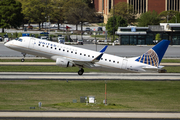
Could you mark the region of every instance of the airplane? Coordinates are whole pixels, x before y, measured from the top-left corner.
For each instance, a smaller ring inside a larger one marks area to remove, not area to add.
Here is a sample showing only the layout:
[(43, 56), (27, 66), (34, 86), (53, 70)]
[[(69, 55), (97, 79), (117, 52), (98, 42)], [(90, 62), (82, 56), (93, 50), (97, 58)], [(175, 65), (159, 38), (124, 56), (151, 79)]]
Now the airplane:
[(99, 69), (105, 71), (126, 72), (143, 73), (147, 73), (156, 72), (156, 73), (164, 67), (165, 66), (160, 66), (160, 63), (169, 45), (170, 41), (168, 40), (163, 40), (143, 54), (143, 55), (136, 57), (129, 58), (121, 57), (109, 54), (106, 54), (105, 52), (108, 46), (106, 46), (99, 51), (94, 51), (86, 49), (80, 48), (74, 46), (62, 44), (46, 40), (44, 40), (32, 37), (27, 37), (23, 36), (5, 43), (4, 45), (9, 48), (20, 52), (23, 54), (24, 58), (20, 59), (23, 63), (26, 54), (31, 54), (37, 56), (39, 56), (51, 59), (55, 61), (56, 61), (56, 65), (62, 67), (72, 67), (76, 66), (79, 67), (78, 75), (83, 75), (84, 71), (84, 68), (92, 68)]

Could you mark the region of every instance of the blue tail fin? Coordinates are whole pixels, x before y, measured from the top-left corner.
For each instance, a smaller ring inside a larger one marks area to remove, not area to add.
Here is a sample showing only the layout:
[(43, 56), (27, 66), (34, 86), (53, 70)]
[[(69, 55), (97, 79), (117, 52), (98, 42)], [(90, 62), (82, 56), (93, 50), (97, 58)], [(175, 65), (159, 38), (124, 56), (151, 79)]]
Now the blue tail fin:
[(147, 64), (158, 67), (167, 49), (170, 42), (169, 40), (163, 40), (160, 42), (151, 49), (149, 50), (145, 53), (135, 60), (135, 61), (140, 62), (146, 64)]

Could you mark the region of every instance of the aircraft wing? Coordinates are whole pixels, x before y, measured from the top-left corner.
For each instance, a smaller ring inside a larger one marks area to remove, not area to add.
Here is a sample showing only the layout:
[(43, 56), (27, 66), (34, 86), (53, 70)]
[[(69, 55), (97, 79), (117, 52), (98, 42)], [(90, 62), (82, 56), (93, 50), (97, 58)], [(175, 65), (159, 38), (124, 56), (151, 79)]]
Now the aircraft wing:
[(76, 60), (72, 60), (71, 62), (75, 64), (77, 66), (85, 67), (90, 68), (91, 67), (95, 67), (95, 65), (94, 64), (100, 60), (103, 55), (103, 53), (102, 53), (99, 55), (91, 61), (84, 61), (78, 60), (80, 61)]
[(100, 53), (97, 57), (90, 61), (85, 61), (81, 60), (83, 61), (79, 60), (80, 61), (76, 60), (75, 60), (70, 61), (77, 66), (90, 68), (91, 67), (95, 67), (94, 63), (95, 65), (96, 62), (100, 62), (99, 61), (103, 55), (108, 46), (105, 46), (100, 52)]

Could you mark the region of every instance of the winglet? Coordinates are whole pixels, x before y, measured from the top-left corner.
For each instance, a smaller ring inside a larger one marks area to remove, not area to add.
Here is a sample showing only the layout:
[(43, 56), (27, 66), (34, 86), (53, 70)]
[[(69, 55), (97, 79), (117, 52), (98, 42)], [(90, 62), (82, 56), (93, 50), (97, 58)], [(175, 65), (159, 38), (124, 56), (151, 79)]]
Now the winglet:
[(108, 46), (107, 45), (99, 52), (104, 53)]

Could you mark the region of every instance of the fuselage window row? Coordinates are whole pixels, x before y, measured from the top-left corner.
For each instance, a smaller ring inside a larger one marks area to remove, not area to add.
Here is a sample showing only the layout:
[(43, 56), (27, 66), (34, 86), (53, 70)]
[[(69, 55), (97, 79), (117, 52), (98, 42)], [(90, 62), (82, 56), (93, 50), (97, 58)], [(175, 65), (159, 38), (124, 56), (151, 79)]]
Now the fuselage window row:
[[(41, 45), (42, 44), (38, 44), (38, 46), (41, 46)], [(113, 63), (116, 63), (116, 61), (113, 61)], [(119, 64), (119, 61), (117, 61), (117, 64)], [(59, 52), (61, 49), (62, 48), (59, 48)], [(76, 55), (77, 53), (78, 52), (74, 52)], [(104, 59), (106, 62), (107, 60), (108, 59)], [(55, 48), (53, 49), (57, 50), (57, 48)], [(67, 51), (65, 49), (62, 50), (65, 51)], [(45, 45), (42, 45), (43, 48), (44, 46)], [(48, 48), (50, 46), (46, 46)], [(74, 53), (73, 52), (72, 50), (71, 53)], [(104, 60), (103, 59), (102, 57), (101, 60)], [(67, 52), (69, 52), (69, 51), (68, 49)], [(82, 53), (79, 54), (82, 55)], [(86, 56), (86, 54), (83, 55)], [(90, 55), (87, 56), (90, 57)], [(91, 57), (94, 58), (94, 56)], [(108, 61), (111, 62), (111, 60)], [(53, 47), (50, 48), (52, 49)]]

